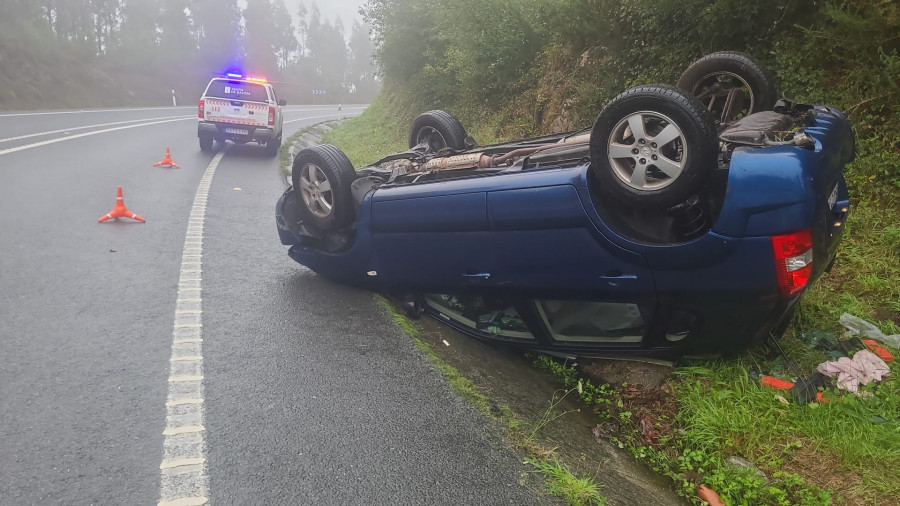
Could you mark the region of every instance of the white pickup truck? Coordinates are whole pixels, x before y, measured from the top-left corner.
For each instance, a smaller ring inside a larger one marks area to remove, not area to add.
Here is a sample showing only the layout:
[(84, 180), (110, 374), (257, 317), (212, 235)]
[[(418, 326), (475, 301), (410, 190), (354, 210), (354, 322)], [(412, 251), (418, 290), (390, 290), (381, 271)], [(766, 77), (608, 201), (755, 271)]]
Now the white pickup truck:
[(286, 105), (286, 101), (277, 99), (273, 86), (261, 78), (248, 78), (234, 73), (222, 78), (213, 78), (207, 86), (198, 104), (198, 134), (200, 149), (204, 151), (211, 151), (214, 141), (223, 145), (227, 139), (242, 145), (252, 141), (265, 146), (270, 156), (277, 156), (282, 140), (283, 119), (282, 106)]

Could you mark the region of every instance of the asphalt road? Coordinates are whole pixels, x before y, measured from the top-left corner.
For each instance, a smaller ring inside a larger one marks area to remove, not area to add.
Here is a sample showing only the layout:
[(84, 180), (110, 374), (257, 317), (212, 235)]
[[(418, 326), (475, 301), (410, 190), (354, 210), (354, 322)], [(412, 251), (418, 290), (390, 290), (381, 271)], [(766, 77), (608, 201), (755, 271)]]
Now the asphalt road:
[[(254, 145), (228, 147), (221, 153), (201, 153), (197, 145), (195, 107), (0, 113), (0, 505), (57, 504), (152, 504), (181, 497), (207, 497), (210, 504), (535, 504), (542, 500), (519, 482), (525, 468), (495, 428), (469, 406), (462, 403), (368, 293), (330, 283), (289, 260), (274, 227), (274, 204), (286, 185), (275, 161)], [(162, 433), (178, 425), (181, 407), (197, 406), (203, 425), (187, 436), (199, 438), (190, 448), (204, 460), (187, 463)], [(301, 127), (336, 117), (336, 106), (293, 106), (285, 109), (285, 138)], [(96, 221), (113, 207), (120, 184), (127, 207), (147, 220), (144, 225), (130, 220)], [(180, 169), (153, 167), (168, 146)], [(196, 393), (179, 400), (174, 392), (183, 381), (196, 381)], [(197, 339), (179, 339), (181, 330), (197, 331)], [(200, 489), (179, 482), (197, 475)], [(188, 253), (202, 242), (202, 261)], [(344, 105), (344, 114), (358, 114), (362, 109)], [(183, 318), (202, 318), (202, 324), (183, 324)], [(185, 366), (194, 367), (194, 376), (182, 374)]]

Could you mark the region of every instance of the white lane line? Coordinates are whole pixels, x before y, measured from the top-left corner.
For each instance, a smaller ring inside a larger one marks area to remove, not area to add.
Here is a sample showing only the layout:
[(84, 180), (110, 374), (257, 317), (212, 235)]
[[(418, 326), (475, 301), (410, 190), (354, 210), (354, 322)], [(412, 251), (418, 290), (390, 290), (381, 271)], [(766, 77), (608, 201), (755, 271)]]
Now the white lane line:
[(184, 466), (198, 465), (206, 463), (204, 458), (182, 458), (180, 459), (175, 459), (165, 460), (160, 464), (160, 469), (167, 469)]
[(158, 110), (195, 109), (197, 106), (183, 106), (179, 107), (163, 107), (141, 108), (104, 109), (88, 109), (57, 111), (48, 111), (24, 113), (14, 113), (0, 114), (0, 117), (40, 116), (44, 115), (73, 114), (108, 112), (146, 111), (153, 110)]
[(208, 501), (206, 497), (190, 497), (186, 498), (182, 498), (170, 501), (161, 501), (158, 506), (202, 506), (207, 505)]
[(74, 127), (69, 128), (23, 135), (4, 139), (0, 139), (0, 143), (5, 142), (60, 133), (78, 130), (133, 123), (150, 120), (183, 119), (189, 118), (194, 116), (166, 116), (168, 117), (152, 118), (147, 118), (141, 119), (98, 124)]
[[(226, 151), (220, 151), (211, 161), (205, 171), (196, 192), (183, 248), (182, 263), (178, 294), (174, 316), (165, 424), (162, 461), (160, 465), (160, 485), (158, 506), (183, 506), (208, 504), (209, 486), (206, 467), (206, 453), (203, 405), (204, 401), (202, 350), (202, 306), (200, 269), (185, 269), (186, 265), (202, 266), (202, 242), (189, 239), (203, 236), (205, 210), (211, 183), (217, 167)], [(184, 316), (189, 314), (196, 323), (183, 323)], [(186, 337), (184, 329), (189, 329), (190, 335)], [(187, 284), (193, 285), (188, 290), (183, 287)], [(185, 310), (188, 305), (194, 309)], [(188, 347), (182, 345), (190, 343)]]
[(84, 137), (94, 135), (115, 131), (140, 127), (185, 120), (195, 118), (192, 116), (186, 116), (181, 118), (150, 122), (133, 125), (124, 126), (112, 128), (68, 136), (62, 138), (44, 141), (27, 145), (10, 148), (4, 150), (0, 150), (0, 155), (3, 155), (56, 143)]
[(168, 428), (163, 432), (164, 436), (197, 433), (205, 431), (205, 428), (202, 426), (180, 426), (178, 427), (172, 427)]

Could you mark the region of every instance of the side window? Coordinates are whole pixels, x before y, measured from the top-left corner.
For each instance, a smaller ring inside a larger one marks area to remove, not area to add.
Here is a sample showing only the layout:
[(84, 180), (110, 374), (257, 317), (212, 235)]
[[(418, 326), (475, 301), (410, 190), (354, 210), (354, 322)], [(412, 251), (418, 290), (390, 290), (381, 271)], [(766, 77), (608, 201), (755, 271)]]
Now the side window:
[(642, 340), (645, 328), (644, 320), (639, 306), (632, 303), (620, 303), (596, 301), (564, 300), (537, 300), (536, 305), (539, 313), (554, 339), (560, 342), (595, 342), (599, 343), (618, 342), (638, 342)]
[(461, 296), (450, 294), (426, 294), (424, 298), (427, 305), (439, 312), (441, 316), (471, 329), (487, 337), (498, 337), (533, 341), (534, 337), (521, 318), (512, 303), (504, 297), (489, 297), (478, 295)]
[(274, 90), (274, 87), (269, 87), (270, 101), (271, 102), (277, 104), (278, 100)]

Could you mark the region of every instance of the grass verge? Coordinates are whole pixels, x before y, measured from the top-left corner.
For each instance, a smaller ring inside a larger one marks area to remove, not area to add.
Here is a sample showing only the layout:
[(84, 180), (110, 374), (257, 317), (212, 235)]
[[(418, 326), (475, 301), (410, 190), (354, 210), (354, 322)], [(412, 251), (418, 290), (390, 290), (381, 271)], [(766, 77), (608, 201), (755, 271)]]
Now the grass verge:
[(398, 312), (390, 302), (381, 296), (376, 296), (378, 303), (387, 310), (395, 322), (405, 333), (411, 337), (416, 346), (442, 375), (454, 391), (483, 414), (501, 424), (504, 430), (504, 435), (518, 448), (526, 452), (526, 462), (533, 466), (536, 472), (542, 475), (546, 493), (559, 497), (572, 506), (604, 505), (606, 500), (600, 493), (600, 486), (588, 478), (576, 476), (561, 462), (553, 450), (542, 447), (536, 436), (541, 427), (559, 415), (554, 415), (553, 410), (558, 403), (552, 403), (550, 408), (541, 420), (534, 424), (530, 424), (519, 418), (507, 407), (495, 404), (482, 393), (474, 383), (462, 376), (456, 368), (444, 361), (434, 353), (429, 344), (422, 340), (416, 327), (408, 318)]

